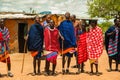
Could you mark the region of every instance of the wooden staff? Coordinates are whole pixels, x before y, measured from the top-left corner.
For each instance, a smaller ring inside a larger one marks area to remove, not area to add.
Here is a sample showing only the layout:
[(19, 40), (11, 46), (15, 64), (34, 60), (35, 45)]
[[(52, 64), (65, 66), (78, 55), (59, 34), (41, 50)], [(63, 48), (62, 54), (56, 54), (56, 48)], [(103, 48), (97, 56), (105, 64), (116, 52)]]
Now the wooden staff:
[(63, 44), (64, 46), (63, 42), (64, 43), (62, 39), (62, 59), (63, 57)]
[[(24, 51), (23, 55), (22, 66), (21, 73), (23, 73), (24, 64), (25, 56), (25, 52), (27, 44), (28, 34), (27, 33), (25, 34), (26, 36), (24, 47)], [(29, 32), (29, 28), (27, 28), (27, 32)], [(26, 26), (27, 26), (27, 25), (26, 24)]]
[(22, 62), (22, 66), (21, 73), (23, 73), (24, 64), (25, 56), (25, 52), (27, 41), (28, 40), (25, 40), (24, 49), (23, 58)]

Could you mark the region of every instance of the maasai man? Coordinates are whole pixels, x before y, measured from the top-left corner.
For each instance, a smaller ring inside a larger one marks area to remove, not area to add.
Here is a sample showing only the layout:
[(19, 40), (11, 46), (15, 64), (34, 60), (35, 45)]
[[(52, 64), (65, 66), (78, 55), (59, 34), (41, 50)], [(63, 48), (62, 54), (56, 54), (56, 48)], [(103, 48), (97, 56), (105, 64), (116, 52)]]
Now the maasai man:
[(109, 72), (112, 71), (112, 60), (115, 60), (116, 64), (116, 68), (115, 71), (118, 71), (118, 66), (119, 60), (120, 56), (119, 58), (120, 52), (119, 54), (120, 48), (120, 43), (119, 45), (120, 41), (120, 29), (119, 31), (120, 20), (119, 19), (115, 19), (114, 21), (114, 25), (109, 28), (105, 33), (105, 40), (106, 50), (108, 54), (109, 62), (109, 71), (108, 69)]
[(66, 61), (65, 59), (66, 55), (68, 59), (67, 60), (67, 66), (66, 73), (69, 73), (69, 68), (71, 60), (71, 58), (73, 54), (71, 53), (74, 53), (76, 45), (76, 39), (75, 35), (74, 28), (72, 21), (70, 19), (70, 14), (71, 13), (67, 12), (65, 14), (66, 21), (65, 19), (63, 22), (62, 21), (59, 27), (58, 28), (61, 34), (64, 38), (64, 41), (60, 40), (60, 44), (62, 44), (60, 46), (63, 51), (61, 52), (63, 52), (62, 55), (62, 71), (63, 75), (65, 72), (64, 65), (65, 67), (65, 63)]
[(13, 77), (13, 74), (9, 71), (11, 71), (11, 64), (10, 57), (8, 53), (9, 51), (8, 52), (9, 48), (9, 45), (8, 47), (9, 43), (10, 37), (9, 33), (8, 28), (7, 29), (4, 25), (4, 20), (2, 19), (0, 19), (0, 62), (6, 62), (7, 63), (8, 71), (8, 75), (9, 77)]
[(51, 61), (52, 65), (52, 75), (56, 75), (55, 72), (56, 65), (56, 61), (59, 49), (60, 49), (59, 40), (60, 34), (58, 30), (58, 29), (55, 28), (55, 24), (53, 20), (51, 20), (50, 23), (50, 27), (45, 28), (44, 33), (44, 37), (45, 49), (47, 53), (46, 58), (46, 63), (45, 68), (46, 66), (45, 75), (50, 75), (50, 69), (49, 71), (50, 63)]
[(51, 19), (51, 15), (48, 15), (47, 14), (46, 19), (42, 24), (42, 25), (44, 28), (49, 27), (49, 23)]
[(90, 22), (90, 26), (87, 38), (87, 47), (88, 57), (90, 60), (90, 64), (91, 70), (90, 75), (94, 74), (93, 73), (93, 65), (95, 65), (96, 71), (96, 73), (95, 74), (99, 76), (100, 74), (98, 71), (98, 59), (101, 55), (103, 51), (103, 42), (102, 29), (101, 28), (97, 26), (97, 21), (93, 20)]
[[(50, 27), (49, 22), (50, 24), (51, 16), (49, 13), (47, 16), (46, 14), (46, 19), (45, 20), (42, 24), (42, 25), (44, 29)], [(46, 69), (47, 63), (45, 63), (45, 71), (46, 73)], [(43, 45), (44, 47), (46, 46), (44, 45)], [(46, 35), (45, 34), (45, 36), (46, 36)]]
[[(78, 70), (77, 74), (81, 73), (79, 72), (83, 73), (84, 71), (84, 62), (87, 61), (88, 57), (87, 48), (87, 44), (86, 40), (87, 38), (86, 25), (84, 24), (82, 24), (81, 28), (78, 32), (79, 36), (78, 34), (78, 41), (77, 46), (78, 50), (77, 48), (78, 52), (77, 58), (78, 56), (77, 60), (78, 58)], [(80, 66), (81, 63), (81, 67)], [(81, 72), (80, 70), (81, 69)]]
[[(71, 15), (71, 21), (72, 21), (74, 26), (75, 34), (77, 40), (75, 41), (79, 40), (78, 39), (78, 30), (80, 30), (80, 21), (76, 20), (76, 15)], [(78, 67), (77, 56), (77, 50), (74, 54), (74, 55), (76, 59), (76, 65), (72, 66), (73, 68), (77, 68)], [(77, 42), (76, 42), (76, 43), (77, 43)]]
[(43, 27), (40, 25), (39, 20), (40, 22), (40, 17), (39, 16), (35, 16), (35, 23), (31, 26), (28, 36), (28, 50), (32, 52), (31, 53), (33, 57), (33, 68), (34, 66), (33, 76), (36, 75), (36, 62), (38, 59), (38, 74), (40, 74), (40, 61), (41, 53), (43, 50), (43, 38), (44, 34), (43, 31)]

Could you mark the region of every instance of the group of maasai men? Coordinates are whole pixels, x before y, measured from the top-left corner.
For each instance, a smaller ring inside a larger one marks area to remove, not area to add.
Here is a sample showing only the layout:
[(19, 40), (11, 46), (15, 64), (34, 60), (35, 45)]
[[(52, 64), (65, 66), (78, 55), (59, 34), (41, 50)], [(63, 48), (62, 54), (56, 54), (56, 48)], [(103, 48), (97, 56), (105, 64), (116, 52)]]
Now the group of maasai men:
[[(47, 15), (46, 19), (41, 25), (40, 21), (40, 17), (39, 16), (35, 16), (34, 21), (35, 19), (35, 23), (31, 26), (26, 39), (27, 39), (28, 52), (29, 51), (30, 51), (32, 56), (33, 56), (33, 72), (32, 74), (33, 76), (42, 74), (41, 73), (40, 68), (41, 58), (44, 54), (45, 58), (45, 70), (44, 74), (47, 75), (56, 75), (55, 70), (57, 62), (57, 55), (58, 57), (59, 53), (62, 58), (62, 74), (68, 74), (70, 73), (69, 69), (71, 61), (71, 58), (74, 54), (76, 58), (76, 62), (78, 70), (76, 73), (77, 74), (84, 72), (84, 62), (86, 62), (89, 58), (90, 64), (90, 68), (91, 70), (89, 74), (91, 75), (96, 74), (96, 75), (100, 75), (100, 73), (98, 70), (98, 60), (101, 55), (103, 51), (104, 44), (103, 43), (103, 36), (102, 29), (97, 25), (97, 21), (95, 20), (90, 20), (88, 25), (84, 22), (83, 22), (76, 20), (76, 16), (74, 15), (71, 16), (69, 12), (66, 12), (64, 16), (65, 17), (65, 21), (64, 19), (56, 28), (54, 20), (51, 19), (51, 15)], [(109, 65), (110, 69), (107, 71), (112, 71), (112, 60), (115, 60), (116, 64), (116, 69), (114, 70), (118, 71), (118, 65), (120, 62), (120, 39), (119, 35), (120, 27), (120, 19), (115, 19), (114, 22), (115, 24), (108, 29), (105, 34), (105, 42), (106, 50), (108, 54), (109, 61)], [(8, 29), (5, 27), (4, 26), (4, 22), (2, 18), (0, 21), (0, 61), (2, 62), (6, 62), (8, 67), (8, 76), (13, 77), (13, 74), (10, 72), (11, 68), (10, 57), (8, 53), (9, 49), (9, 45), (8, 47), (10, 37)], [(52, 71), (49, 69), (50, 65), (51, 62), (52, 64)], [(95, 67), (96, 71), (94, 74), (93, 67), (94, 65)], [(67, 63), (67, 67), (65, 67), (66, 61)], [(38, 67), (36, 72), (36, 66)]]
[[(97, 26), (97, 21), (93, 20), (90, 21), (88, 26), (86, 23), (81, 23), (81, 22), (76, 20), (76, 16), (74, 15), (70, 16), (70, 12), (66, 12), (64, 16), (65, 16), (65, 20), (64, 20), (56, 27), (54, 22), (48, 14), (47, 19), (42, 23), (44, 24), (39, 24), (40, 27), (41, 25), (41, 30), (35, 27), (35, 25), (38, 25), (39, 21), (39, 17), (37, 16), (36, 15), (35, 20), (36, 24), (34, 24), (34, 28), (40, 31), (31, 32), (31, 31), (35, 30), (31, 28), (29, 32), (28, 39), (28, 50), (31, 51), (34, 56), (34, 62), (33, 60), (34, 70), (33, 75), (36, 75), (36, 60), (38, 60), (38, 64), (40, 64), (39, 59), (41, 56), (42, 51), (43, 53), (43, 42), (45, 46), (45, 49), (46, 60), (45, 69), (45, 75), (55, 75), (56, 62), (57, 56), (60, 52), (61, 53), (62, 59), (62, 74), (69, 74), (69, 70), (71, 59), (74, 53), (75, 54), (77, 66), (78, 68), (78, 72), (75, 73), (79, 74), (80, 72), (84, 72), (84, 62), (88, 60), (89, 58), (90, 62), (90, 66), (91, 68), (90, 75), (94, 74), (93, 67), (94, 64), (96, 69), (95, 75), (100, 75), (99, 71), (98, 70), (98, 59), (101, 55), (103, 51), (103, 35), (102, 30), (101, 28)], [(118, 71), (119, 56), (117, 55), (116, 54), (115, 58), (117, 66), (116, 69)], [(52, 67), (52, 71), (51, 73), (49, 69), (50, 65), (50, 62), (53, 63)], [(38, 65), (38, 74), (40, 74), (40, 68), (39, 70), (40, 65)], [(110, 64), (112, 63), (112, 58), (109, 57)], [(39, 41), (36, 37), (37, 41), (34, 38), (36, 35), (37, 37), (39, 36)], [(113, 53), (119, 54), (114, 51), (109, 54), (115, 54)], [(65, 67), (65, 63), (67, 62), (67, 67)], [(107, 31), (106, 34), (109, 33), (113, 34), (112, 33)], [(38, 43), (42, 45), (37, 46)], [(112, 70), (110, 65), (110, 69), (109, 71)], [(116, 19), (115, 21), (115, 26), (116, 24)], [(39, 35), (36, 34), (39, 32)], [(29, 38), (32, 36), (33, 37), (33, 38)], [(107, 41), (108, 43), (110, 42), (108, 41)], [(108, 48), (105, 49), (108, 50)], [(119, 25), (119, 20), (118, 23)], [(33, 35), (35, 35), (34, 37)], [(32, 40), (34, 41), (31, 41)], [(33, 47), (34, 46), (36, 47)], [(116, 47), (115, 48), (116, 50)], [(37, 50), (34, 50), (35, 49)], [(35, 54), (37, 55), (34, 55)]]

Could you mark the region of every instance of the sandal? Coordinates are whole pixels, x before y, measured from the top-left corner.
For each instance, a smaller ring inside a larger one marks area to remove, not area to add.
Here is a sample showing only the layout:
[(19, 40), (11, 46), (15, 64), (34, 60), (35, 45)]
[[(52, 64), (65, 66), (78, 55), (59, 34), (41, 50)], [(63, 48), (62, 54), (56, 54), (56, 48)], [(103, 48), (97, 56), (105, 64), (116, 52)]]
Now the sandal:
[(107, 69), (108, 72), (111, 72), (113, 70), (111, 69)]
[(69, 69), (66, 69), (66, 74), (69, 74)]
[(90, 72), (89, 75), (91, 76), (95, 73), (92, 72)]
[(41, 75), (40, 71), (39, 73), (38, 71), (37, 75)]
[(45, 76), (49, 76), (49, 72), (45, 72), (44, 74)]
[(98, 72), (95, 73), (96, 76), (99, 76), (103, 73)]
[(63, 76), (65, 74), (65, 70), (63, 68), (62, 72)]
[(8, 76), (11, 77), (13, 77), (13, 74), (10, 72), (8, 72)]
[(54, 72), (51, 73), (52, 76), (56, 76), (57, 74)]
[(117, 69), (115, 69), (115, 71), (120, 71)]
[(32, 76), (35, 76), (36, 74), (37, 73), (32, 73)]

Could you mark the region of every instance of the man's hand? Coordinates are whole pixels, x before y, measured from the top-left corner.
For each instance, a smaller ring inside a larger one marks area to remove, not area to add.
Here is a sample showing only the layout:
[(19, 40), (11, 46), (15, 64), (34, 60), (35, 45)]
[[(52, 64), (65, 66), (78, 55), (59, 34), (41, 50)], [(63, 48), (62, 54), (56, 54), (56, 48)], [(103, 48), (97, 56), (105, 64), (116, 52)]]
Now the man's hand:
[(61, 39), (64, 40), (64, 38), (65, 37), (61, 36)]
[(23, 39), (27, 40), (28, 39), (28, 35), (23, 37), (25, 38)]
[(112, 32), (107, 34), (109, 36), (115, 34), (115, 31)]

